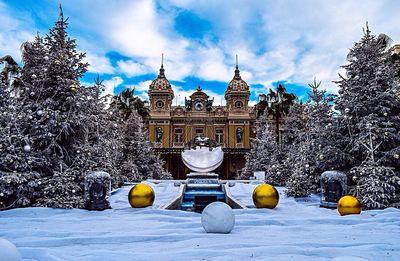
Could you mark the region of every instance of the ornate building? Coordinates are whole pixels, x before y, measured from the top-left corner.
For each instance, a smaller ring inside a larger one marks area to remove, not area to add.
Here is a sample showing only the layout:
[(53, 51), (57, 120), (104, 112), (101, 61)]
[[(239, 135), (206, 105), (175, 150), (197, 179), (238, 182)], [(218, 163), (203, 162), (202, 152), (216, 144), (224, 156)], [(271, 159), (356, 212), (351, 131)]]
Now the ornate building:
[(148, 128), (149, 138), (155, 145), (155, 150), (166, 163), (166, 169), (172, 174), (175, 179), (185, 179), (189, 171), (182, 162), (180, 154), (185, 144), (196, 136), (203, 136), (217, 141), (223, 148), (225, 155), (223, 163), (215, 172), (220, 174), (220, 178), (231, 179), (239, 173), (245, 164), (245, 154), (250, 148), (250, 139), (253, 135), (256, 116), (255, 108), (249, 106), (250, 89), (247, 83), (241, 77), (237, 64), (234, 76), (228, 85), (225, 94), (226, 106), (214, 106), (213, 101), (199, 86), (187, 100), (185, 97), (185, 106), (172, 106), (174, 95), (170, 82), (166, 78), (163, 63), (157, 78), (150, 84), (148, 93), (150, 101), (149, 109), (150, 113), (146, 121)]

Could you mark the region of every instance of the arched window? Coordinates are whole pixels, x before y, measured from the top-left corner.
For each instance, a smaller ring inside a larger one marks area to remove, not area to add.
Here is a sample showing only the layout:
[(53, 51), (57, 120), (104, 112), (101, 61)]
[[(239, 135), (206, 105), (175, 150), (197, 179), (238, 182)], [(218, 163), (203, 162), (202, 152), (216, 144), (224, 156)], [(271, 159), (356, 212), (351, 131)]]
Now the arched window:
[(243, 128), (239, 127), (236, 129), (236, 143), (242, 143), (243, 139)]

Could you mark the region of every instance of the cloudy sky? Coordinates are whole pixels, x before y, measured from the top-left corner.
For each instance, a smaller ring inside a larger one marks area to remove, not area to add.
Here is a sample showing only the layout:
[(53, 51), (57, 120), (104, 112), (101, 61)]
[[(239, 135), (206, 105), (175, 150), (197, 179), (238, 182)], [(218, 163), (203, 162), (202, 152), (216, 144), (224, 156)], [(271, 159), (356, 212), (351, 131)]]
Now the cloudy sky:
[[(69, 33), (72, 38), (76, 38), (79, 50), (87, 53), (87, 60), (91, 65), (82, 82), (91, 83), (97, 73), (105, 80), (108, 93), (117, 92), (126, 87), (135, 87), (138, 96), (146, 98), (149, 83), (157, 76), (161, 60), (161, 53), (165, 54), (164, 63), (167, 77), (175, 89), (175, 103), (181, 103), (200, 85), (219, 105), (227, 85), (234, 75), (235, 55), (239, 54), (239, 65), (242, 76), (250, 86), (252, 91), (251, 99), (253, 103), (257, 101), (258, 94), (265, 92), (280, 82), (286, 83), (287, 89), (304, 98), (309, 83), (316, 77), (323, 82), (323, 87), (334, 94), (337, 88), (332, 81), (337, 79), (349, 48), (362, 37), (362, 28), (368, 20), (373, 34), (387, 33), (396, 43), (400, 43), (400, 0), (323, 1), (309, 0), (237, 1), (233, 0), (219, 1), (212, 0), (202, 1), (168, 0), (164, 1), (92, 0), (62, 0), (65, 17), (69, 17)], [(10, 54), (20, 61), (19, 47), (22, 42), (32, 39), (37, 32), (44, 36), (58, 18), (58, 0), (0, 0), (0, 56)]]

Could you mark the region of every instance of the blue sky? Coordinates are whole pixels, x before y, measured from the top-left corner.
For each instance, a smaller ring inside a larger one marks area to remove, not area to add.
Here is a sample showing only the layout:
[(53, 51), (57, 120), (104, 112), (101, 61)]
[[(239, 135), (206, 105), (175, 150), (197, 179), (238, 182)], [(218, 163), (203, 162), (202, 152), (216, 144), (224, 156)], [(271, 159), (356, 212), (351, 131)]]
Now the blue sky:
[[(239, 65), (242, 77), (251, 87), (253, 105), (257, 100), (258, 94), (265, 92), (280, 82), (285, 82), (289, 90), (304, 98), (309, 83), (316, 77), (323, 82), (323, 88), (335, 94), (337, 87), (332, 81), (337, 79), (349, 48), (362, 37), (362, 28), (368, 20), (373, 34), (387, 33), (396, 43), (400, 43), (400, 1), (351, 0), (347, 1), (286, 0), (274, 1), (191, 1), (169, 0), (164, 1), (84, 0), (62, 0), (65, 17), (69, 17), (69, 35), (77, 40), (78, 49), (87, 53), (87, 60), (91, 65), (82, 82), (90, 84), (97, 73), (105, 80), (107, 94), (128, 87), (135, 87), (137, 94), (146, 100), (149, 83), (156, 77), (160, 66), (161, 53), (165, 54), (166, 75), (173, 86), (176, 98), (173, 102), (181, 104), (199, 85), (219, 104), (226, 88), (234, 73), (235, 55), (239, 54)], [(10, 54), (20, 60), (19, 46), (22, 42), (33, 39), (37, 31), (43, 36), (58, 18), (58, 0), (28, 0), (10, 1), (0, 0), (0, 55)]]

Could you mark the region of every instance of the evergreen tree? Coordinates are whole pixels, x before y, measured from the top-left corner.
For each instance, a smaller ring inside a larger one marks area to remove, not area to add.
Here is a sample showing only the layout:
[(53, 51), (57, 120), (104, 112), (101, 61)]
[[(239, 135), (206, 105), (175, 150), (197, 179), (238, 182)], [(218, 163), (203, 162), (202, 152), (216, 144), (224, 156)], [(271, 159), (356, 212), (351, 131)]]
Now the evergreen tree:
[(393, 61), (391, 52), (388, 47), (388, 37), (382, 34), (377, 37), (372, 35), (367, 25), (362, 39), (351, 48), (347, 58), (349, 63), (343, 66), (346, 71), (346, 77), (341, 76), (341, 80), (337, 82), (339, 86), (339, 96), (336, 102), (336, 109), (340, 111), (339, 122), (348, 145), (346, 149), (354, 160), (354, 164), (361, 164), (367, 156), (368, 152), (362, 144), (362, 140), (368, 124), (372, 124), (372, 128), (373, 138), (376, 142), (381, 144), (375, 154), (377, 162), (383, 165), (400, 169), (400, 161), (394, 157), (399, 153), (400, 139), (400, 98), (395, 94), (399, 92), (399, 82), (400, 60)]
[(256, 130), (256, 136), (251, 142), (251, 149), (246, 156), (246, 164), (243, 171), (241, 176), (238, 178), (244, 179), (248, 179), (253, 176), (255, 171), (265, 171), (267, 181), (275, 184), (280, 182), (279, 178), (275, 175), (277, 171), (279, 164), (277, 156), (279, 152), (279, 148), (275, 138), (272, 133), (268, 125), (268, 121), (267, 117), (263, 115), (259, 117), (257, 121)]
[(281, 173), (284, 173), (284, 179), (285, 181), (293, 174), (294, 168), (293, 168), (296, 163), (298, 153), (301, 139), (301, 134), (304, 133), (306, 126), (305, 111), (305, 105), (301, 102), (295, 102), (291, 107), (287, 117), (285, 121), (285, 129), (281, 145), (281, 149), (284, 156), (280, 162), (279, 168), (282, 169)]
[(29, 205), (32, 198), (36, 196), (38, 192), (38, 183), (33, 181), (39, 178), (39, 174), (30, 170), (29, 166), (36, 157), (30, 153), (29, 138), (23, 132), (21, 121), (26, 119), (26, 115), (19, 113), (20, 109), (17, 99), (21, 81), (19, 77), (20, 69), (11, 56), (5, 56), (0, 61), (0, 63), (5, 63), (4, 68), (0, 74), (0, 209), (4, 209)]
[(400, 100), (397, 95), (400, 89), (399, 81), (400, 61), (394, 58), (389, 48), (390, 40), (386, 35), (382, 34), (377, 37), (371, 33), (367, 24), (362, 39), (351, 48), (347, 58), (349, 63), (343, 66), (346, 71), (346, 76), (341, 76), (341, 80), (337, 82), (339, 86), (339, 96), (336, 102), (336, 109), (340, 111), (338, 118), (338, 125), (342, 134), (341, 144), (346, 146), (340, 148), (348, 154), (351, 166), (355, 166), (352, 170), (358, 180), (356, 189), (352, 191), (360, 197), (366, 208), (379, 208), (394, 205), (398, 199), (395, 195), (400, 191), (400, 183), (396, 182), (400, 169), (399, 155), (400, 151)]
[(312, 139), (310, 134), (306, 132), (302, 132), (298, 137), (299, 143), (295, 146), (290, 147), (288, 154), (289, 160), (285, 162), (285, 166), (291, 168), (290, 176), (287, 180), (286, 185), (287, 189), (285, 192), (288, 196), (301, 197), (305, 197), (317, 191), (319, 186), (318, 183), (320, 174), (315, 164), (316, 158), (316, 150), (314, 141)]
[(352, 188), (352, 193), (359, 198), (362, 204), (363, 208), (367, 209), (380, 208), (384, 208), (392, 206), (400, 207), (399, 203), (400, 199), (399, 193), (400, 181), (400, 176), (398, 172), (394, 171), (394, 167), (381, 166), (376, 160), (375, 152), (379, 149), (381, 143), (377, 144), (372, 131), (372, 124), (368, 124), (366, 133), (362, 138), (362, 144), (368, 152), (368, 156), (364, 162), (359, 166), (352, 168), (350, 172), (355, 178), (359, 180), (357, 185)]
[(134, 107), (125, 123), (124, 129), (124, 160), (121, 166), (122, 175), (125, 175), (129, 181), (138, 181), (148, 179), (170, 179), (171, 175), (163, 170), (163, 161), (156, 155), (154, 153), (146, 131), (143, 125), (143, 120)]
[(313, 84), (309, 84), (312, 90), (308, 94), (308, 100), (302, 111), (295, 107), (293, 112), (295, 112), (290, 123), (293, 122), (294, 126), (289, 127), (289, 136), (287, 139), (292, 142), (287, 147), (288, 158), (285, 162), (286, 169), (292, 169), (291, 175), (287, 183), (287, 195), (298, 197), (307, 196), (318, 191), (320, 175), (326, 170), (333, 168), (336, 163), (325, 159), (325, 156), (336, 153), (331, 148), (334, 142), (331, 138), (331, 134), (327, 131), (332, 125), (333, 120), (329, 103), (333, 101), (333, 96), (326, 94), (326, 90), (319, 90), (321, 83), (314, 80)]

